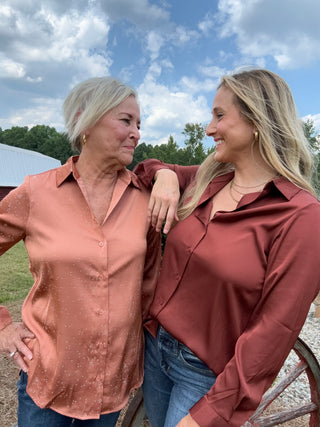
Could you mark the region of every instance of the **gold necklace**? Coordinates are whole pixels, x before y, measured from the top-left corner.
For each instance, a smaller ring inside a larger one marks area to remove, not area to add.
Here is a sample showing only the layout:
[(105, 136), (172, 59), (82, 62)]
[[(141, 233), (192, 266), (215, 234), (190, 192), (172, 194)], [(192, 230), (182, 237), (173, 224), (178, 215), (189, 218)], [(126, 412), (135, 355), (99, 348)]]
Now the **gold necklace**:
[(233, 180), (231, 180), (230, 183), (229, 188), (229, 192), (232, 199), (232, 200), (238, 204), (240, 201), (242, 197), (242, 194), (241, 196), (239, 200), (238, 200), (233, 196), (232, 192)]
[(239, 191), (235, 188), (232, 186), (232, 190), (240, 195), (241, 195), (241, 197), (245, 195), (247, 193), (243, 193)]
[(232, 182), (233, 180), (233, 185), (239, 188), (250, 189), (257, 188), (264, 185), (269, 182), (273, 180), (273, 179), (277, 177), (277, 175), (275, 175), (275, 176), (257, 185), (253, 186), (245, 186), (237, 184), (234, 180), (233, 178)]

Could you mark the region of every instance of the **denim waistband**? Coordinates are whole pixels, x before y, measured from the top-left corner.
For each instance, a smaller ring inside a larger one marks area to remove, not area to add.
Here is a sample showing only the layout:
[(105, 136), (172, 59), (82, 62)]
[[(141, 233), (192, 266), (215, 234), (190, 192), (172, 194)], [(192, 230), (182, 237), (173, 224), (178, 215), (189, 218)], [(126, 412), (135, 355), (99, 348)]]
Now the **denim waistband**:
[(179, 350), (183, 350), (187, 351), (192, 354), (194, 353), (185, 345), (176, 339), (160, 325), (158, 329), (158, 331), (157, 338), (160, 345), (170, 349), (173, 353), (178, 354)]

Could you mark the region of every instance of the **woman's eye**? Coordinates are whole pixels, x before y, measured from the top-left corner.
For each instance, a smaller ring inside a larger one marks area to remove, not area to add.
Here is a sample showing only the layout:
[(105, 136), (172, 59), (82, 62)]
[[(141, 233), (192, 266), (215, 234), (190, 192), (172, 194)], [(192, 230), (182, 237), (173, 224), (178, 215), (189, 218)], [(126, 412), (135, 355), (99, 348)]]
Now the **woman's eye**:
[(130, 119), (124, 118), (121, 120), (127, 124), (130, 124)]

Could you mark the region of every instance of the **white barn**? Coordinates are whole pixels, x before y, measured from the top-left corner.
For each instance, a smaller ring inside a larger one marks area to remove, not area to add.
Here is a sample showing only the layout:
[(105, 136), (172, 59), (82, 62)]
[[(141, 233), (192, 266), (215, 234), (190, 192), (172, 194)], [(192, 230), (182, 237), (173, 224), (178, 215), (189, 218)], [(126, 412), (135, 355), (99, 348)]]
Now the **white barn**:
[(40, 173), (57, 167), (61, 165), (60, 161), (51, 157), (42, 154), (37, 152), (12, 146), (5, 145), (0, 143), (0, 200), (14, 188), (20, 185), (23, 181), (26, 175), (30, 175)]

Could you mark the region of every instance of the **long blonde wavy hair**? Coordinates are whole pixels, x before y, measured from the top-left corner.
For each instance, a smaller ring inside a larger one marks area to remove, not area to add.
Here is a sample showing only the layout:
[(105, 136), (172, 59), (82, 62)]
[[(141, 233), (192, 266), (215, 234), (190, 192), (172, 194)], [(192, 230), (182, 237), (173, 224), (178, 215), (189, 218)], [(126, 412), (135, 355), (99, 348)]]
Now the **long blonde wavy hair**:
[[(284, 177), (299, 187), (306, 190), (315, 195), (315, 191), (312, 184), (314, 169), (314, 157), (310, 149), (308, 141), (304, 134), (303, 125), (297, 114), (295, 103), (290, 89), (285, 81), (275, 73), (264, 69), (252, 69), (229, 75), (223, 76), (219, 87), (226, 87), (233, 92), (235, 102), (239, 109), (241, 115), (250, 123), (254, 125), (259, 133), (259, 138), (258, 142), (261, 155), (267, 165), (276, 170), (279, 175)], [(196, 207), (206, 187), (214, 177), (230, 172), (234, 169), (232, 163), (220, 163), (216, 161), (212, 152), (199, 167), (194, 183), (184, 194), (179, 205), (178, 214), (179, 218), (183, 219), (190, 215)]]

